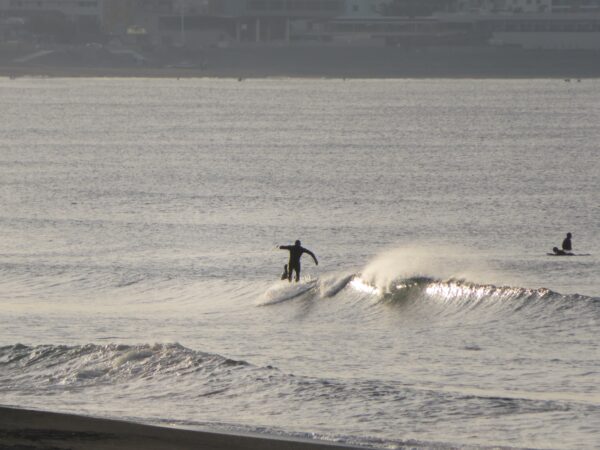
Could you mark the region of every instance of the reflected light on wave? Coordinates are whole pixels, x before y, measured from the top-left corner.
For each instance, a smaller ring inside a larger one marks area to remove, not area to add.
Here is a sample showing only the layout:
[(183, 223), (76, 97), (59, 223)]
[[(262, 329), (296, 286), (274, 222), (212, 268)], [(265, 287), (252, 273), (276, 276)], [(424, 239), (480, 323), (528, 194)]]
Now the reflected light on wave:
[(458, 299), (477, 303), (484, 300), (494, 299), (499, 301), (506, 300), (511, 300), (519, 298), (543, 298), (549, 295), (551, 291), (544, 289), (530, 289), (507, 287), (499, 287), (492, 285), (471, 285), (454, 282), (446, 282), (442, 283), (435, 283), (428, 285), (425, 291), (427, 295), (445, 300)]
[(364, 282), (360, 278), (356, 277), (350, 282), (350, 286), (356, 290), (360, 292), (372, 295), (380, 295), (381, 291), (380, 289), (369, 285)]
[(469, 286), (451, 282), (449, 283), (436, 283), (428, 285), (425, 291), (427, 295), (436, 297), (447, 301), (453, 299), (461, 299), (465, 301), (468, 300), (478, 302), (492, 295), (496, 290), (496, 288), (492, 286)]

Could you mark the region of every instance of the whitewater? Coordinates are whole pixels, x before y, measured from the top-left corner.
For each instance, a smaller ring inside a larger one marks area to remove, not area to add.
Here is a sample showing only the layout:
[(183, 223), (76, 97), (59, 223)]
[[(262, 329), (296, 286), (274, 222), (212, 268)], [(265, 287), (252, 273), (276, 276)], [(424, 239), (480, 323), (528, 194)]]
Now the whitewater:
[[(0, 78), (0, 404), (121, 419), (183, 428), (318, 439), (373, 448), (600, 448), (600, 233), (599, 81), (523, 80), (233, 80)], [(319, 257), (318, 267), (305, 255), (301, 284), (278, 280), (289, 252), (277, 249), (298, 239)], [(568, 231), (573, 233), (574, 257), (549, 256)]]

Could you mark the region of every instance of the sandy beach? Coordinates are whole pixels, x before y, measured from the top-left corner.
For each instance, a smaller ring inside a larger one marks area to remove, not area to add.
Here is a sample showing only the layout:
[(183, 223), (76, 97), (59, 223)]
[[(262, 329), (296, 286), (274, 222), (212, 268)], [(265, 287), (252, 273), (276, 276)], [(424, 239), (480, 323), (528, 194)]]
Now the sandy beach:
[(362, 447), (351, 447), (315, 441), (287, 440), (276, 437), (265, 437), (241, 435), (231, 435), (152, 426), (114, 420), (102, 419), (73, 415), (4, 407), (0, 407), (0, 449), (23, 450), (55, 450), (62, 449), (79, 450), (98, 450), (111, 449), (115, 450), (136, 449), (154, 450), (165, 449), (187, 450), (186, 449), (224, 450), (247, 449), (329, 450), (342, 449), (358, 449)]

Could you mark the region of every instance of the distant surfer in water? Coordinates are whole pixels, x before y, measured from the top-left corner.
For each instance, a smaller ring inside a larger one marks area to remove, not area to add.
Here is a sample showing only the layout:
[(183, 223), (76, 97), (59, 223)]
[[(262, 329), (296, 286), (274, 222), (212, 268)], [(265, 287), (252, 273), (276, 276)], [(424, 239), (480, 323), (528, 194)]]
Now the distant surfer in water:
[(571, 256), (574, 254), (570, 252), (572, 251), (572, 246), (571, 239), (572, 235), (569, 231), (566, 236), (562, 243), (562, 250), (557, 247), (553, 247), (553, 254), (559, 256)]
[(571, 240), (572, 235), (569, 231), (566, 236), (562, 243), (562, 250), (566, 252), (570, 252), (572, 251), (572, 247)]
[(318, 265), (318, 261), (314, 253), (307, 249), (302, 247), (300, 240), (296, 240), (294, 245), (280, 246), (279, 249), (284, 250), (289, 250), (290, 253), (289, 262), (286, 268), (287, 272), (287, 278), (290, 283), (292, 280), (292, 274), (295, 270), (295, 281), (298, 282), (300, 278), (301, 266), (300, 262), (301, 256), (305, 253), (309, 254), (313, 259), (316, 265)]

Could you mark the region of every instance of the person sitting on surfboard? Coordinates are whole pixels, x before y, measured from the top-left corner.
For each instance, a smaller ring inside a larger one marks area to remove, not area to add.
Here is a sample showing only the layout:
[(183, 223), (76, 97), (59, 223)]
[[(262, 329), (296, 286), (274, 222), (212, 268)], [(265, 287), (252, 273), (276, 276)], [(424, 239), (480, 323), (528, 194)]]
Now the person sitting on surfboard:
[(571, 240), (572, 235), (569, 231), (566, 236), (562, 243), (562, 250), (566, 252), (568, 252), (572, 251), (572, 247)]
[(314, 253), (307, 249), (302, 247), (300, 240), (296, 240), (294, 245), (280, 246), (279, 249), (284, 250), (289, 250), (290, 254), (289, 261), (287, 268), (287, 277), (289, 282), (293, 281), (292, 280), (292, 274), (295, 270), (295, 281), (298, 282), (300, 278), (301, 266), (300, 262), (301, 256), (305, 253), (309, 254), (313, 259), (316, 265), (318, 265), (318, 261)]

